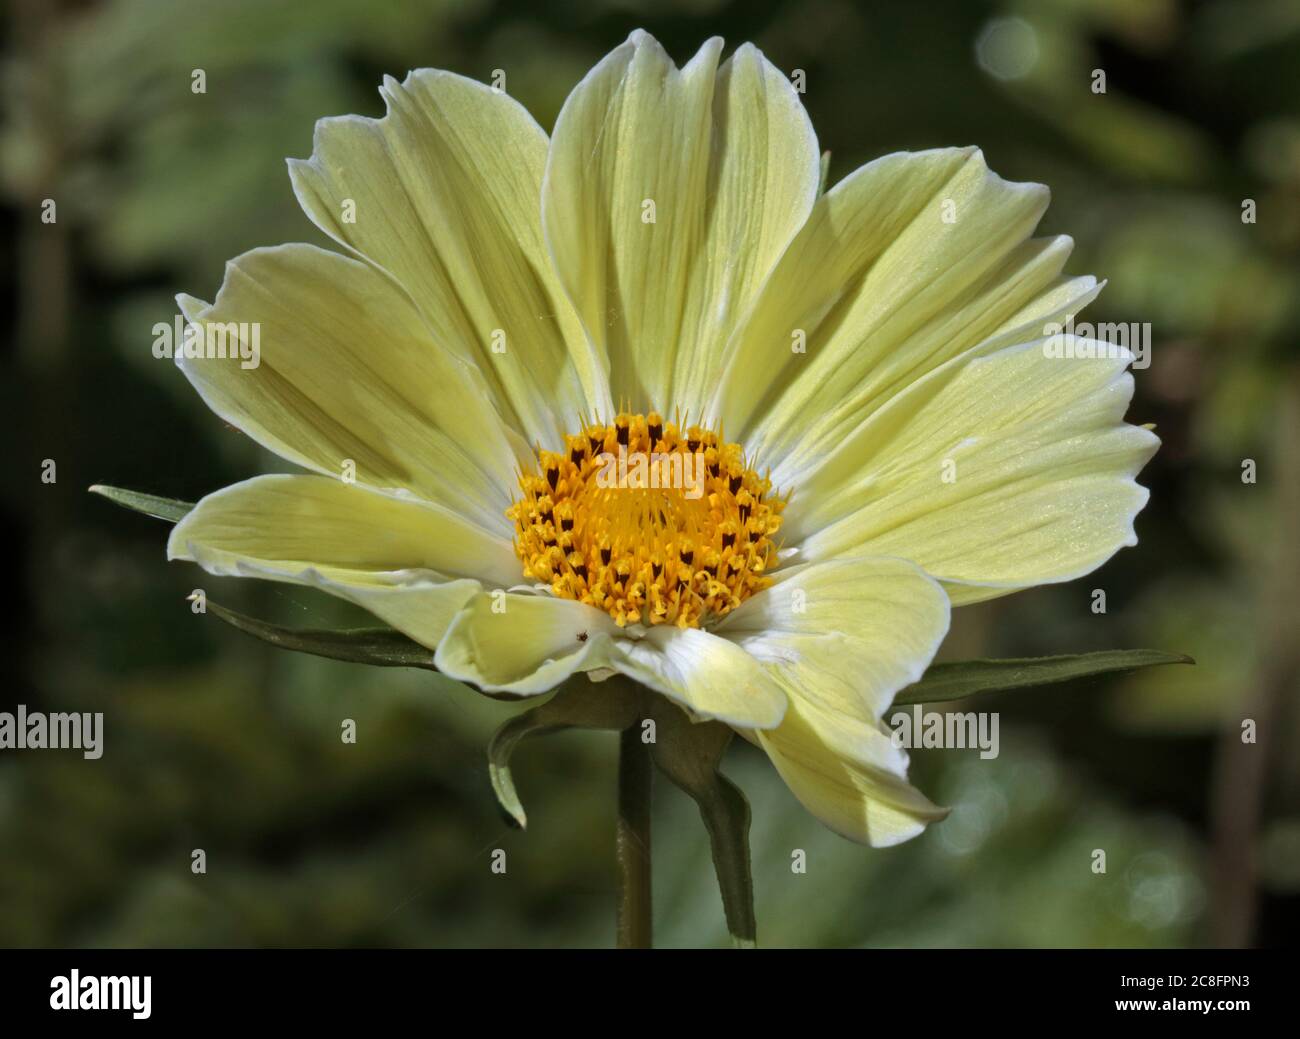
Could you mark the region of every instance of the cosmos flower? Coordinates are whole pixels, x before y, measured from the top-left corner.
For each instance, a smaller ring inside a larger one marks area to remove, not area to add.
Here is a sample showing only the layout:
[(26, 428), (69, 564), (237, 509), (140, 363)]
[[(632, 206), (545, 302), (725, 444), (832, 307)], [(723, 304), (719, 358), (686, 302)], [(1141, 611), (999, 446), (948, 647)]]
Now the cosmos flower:
[(713, 38), (680, 71), (654, 39), (638, 31), (601, 61), (570, 93), (550, 137), (508, 94), (444, 71), (420, 70), (382, 85), (386, 117), (320, 120), (311, 159), (289, 161), (294, 191), (306, 214), (342, 251), (297, 244), (254, 250), (231, 261), (214, 303), (179, 297), (186, 321), (209, 334), (256, 324), (261, 358), (177, 357), (210, 409), (306, 474), (261, 476), (210, 494), (174, 529), (167, 552), (213, 572), (311, 585), (358, 604), (429, 649), (443, 672), (492, 694), (542, 695), (581, 671), (598, 680), (620, 673), (677, 702), (695, 718), (721, 720), (764, 749), (801, 803), (841, 835), (878, 846), (905, 840), (945, 813), (906, 781), (907, 758), (881, 721), (896, 692), (921, 677), (948, 629), (951, 608), (1088, 573), (1135, 539), (1132, 522), (1148, 496), (1134, 478), (1159, 441), (1122, 420), (1133, 390), (1125, 350), (1045, 334), (1097, 296), (1096, 279), (1062, 275), (1072, 240), (1031, 236), (1049, 201), (1046, 187), (1002, 181), (973, 147), (886, 155), (822, 192), (819, 142), (792, 83), (749, 44), (720, 64), (722, 41)]

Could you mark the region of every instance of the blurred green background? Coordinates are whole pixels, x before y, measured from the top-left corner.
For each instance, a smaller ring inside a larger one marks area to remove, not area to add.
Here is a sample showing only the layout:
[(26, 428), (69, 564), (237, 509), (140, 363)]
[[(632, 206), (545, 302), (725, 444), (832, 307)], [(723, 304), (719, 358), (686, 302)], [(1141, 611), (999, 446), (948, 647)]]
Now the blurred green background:
[[(1300, 469), (1300, 3), (1143, 0), (885, 3), (815, 0), (277, 2), (273, 0), (9, 0), (5, 7), (0, 148), (4, 346), (4, 533), (13, 555), (0, 708), (105, 711), (106, 754), (0, 752), (0, 946), (252, 945), (577, 946), (612, 942), (614, 736), (574, 733), (525, 745), (515, 775), (531, 819), (527, 834), (507, 829), (490, 793), (483, 746), (512, 709), (423, 672), (382, 671), (272, 651), (187, 605), (194, 587), (239, 610), (294, 625), (355, 618), (308, 590), (215, 578), (162, 558), (166, 527), (84, 493), (100, 481), (188, 499), (280, 464), (210, 414), (171, 363), (151, 357), (152, 324), (173, 318), (176, 291), (212, 298), (226, 259), (253, 246), (320, 238), (294, 203), (283, 158), (309, 155), (314, 120), (346, 112), (380, 115), (379, 78), (427, 64), (485, 80), (502, 68), (510, 91), (548, 128), (571, 86), (633, 27), (647, 27), (683, 62), (709, 34), (756, 42), (781, 69), (806, 71), (806, 101), (835, 179), (888, 151), (977, 143), (1003, 177), (1049, 183), (1054, 200), (1040, 231), (1076, 236), (1071, 271), (1110, 279), (1088, 320), (1152, 322), (1152, 368), (1138, 374), (1132, 421), (1156, 423), (1165, 445), (1143, 476), (1154, 497), (1137, 523), (1141, 542), (1091, 577), (959, 611), (945, 656), (1006, 656), (1143, 646), (1193, 653), (1200, 664), (985, 701), (1002, 715), (1002, 756), (987, 763), (971, 751), (915, 752), (914, 780), (955, 814), (906, 846), (875, 852), (838, 839), (800, 808), (762, 756), (740, 743), (726, 764), (754, 805), (753, 853), (761, 943), (796, 946), (1289, 944), (1300, 920), (1300, 712), (1297, 708)], [(665, 946), (727, 943), (704, 831), (684, 795), (661, 783), (655, 809), (657, 942)], [(1256, 719), (1261, 742), (1242, 746), (1239, 724)], [(340, 743), (342, 718), (358, 721), (357, 745)], [(190, 873), (193, 848), (207, 851), (207, 875)], [(57, 200), (57, 224), (40, 222), (43, 199)], [(494, 848), (508, 853), (505, 876), (489, 871)], [(807, 874), (790, 872), (792, 850), (807, 851)], [(206, 70), (207, 94), (190, 92), (194, 68)], [(1108, 612), (1092, 613), (1092, 589), (1107, 591)], [(40, 481), (45, 458), (57, 460), (57, 484)], [(1107, 874), (1090, 870), (1095, 848), (1107, 850)], [(1258, 482), (1242, 483), (1242, 460), (1256, 461)], [(1092, 92), (1093, 69), (1105, 70), (1106, 93)], [(1255, 200), (1257, 222), (1242, 222), (1243, 200)]]

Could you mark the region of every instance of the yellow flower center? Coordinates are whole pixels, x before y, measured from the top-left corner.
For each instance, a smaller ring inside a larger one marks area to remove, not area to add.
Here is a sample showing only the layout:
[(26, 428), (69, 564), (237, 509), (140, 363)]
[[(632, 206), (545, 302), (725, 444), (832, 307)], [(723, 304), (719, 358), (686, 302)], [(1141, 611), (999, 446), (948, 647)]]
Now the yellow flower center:
[(620, 413), (611, 425), (591, 425), (565, 438), (566, 452), (538, 451), (538, 471), (520, 475), (521, 497), (506, 511), (516, 527), (515, 547), (526, 577), (549, 584), (553, 594), (604, 609), (620, 625), (669, 623), (694, 628), (725, 615), (772, 581), (765, 574), (777, 564), (777, 547), (773, 539), (780, 527), (785, 498), (771, 492), (771, 480), (749, 468), (739, 444), (727, 443), (714, 431), (690, 425), (684, 432), (652, 411), (649, 415)]

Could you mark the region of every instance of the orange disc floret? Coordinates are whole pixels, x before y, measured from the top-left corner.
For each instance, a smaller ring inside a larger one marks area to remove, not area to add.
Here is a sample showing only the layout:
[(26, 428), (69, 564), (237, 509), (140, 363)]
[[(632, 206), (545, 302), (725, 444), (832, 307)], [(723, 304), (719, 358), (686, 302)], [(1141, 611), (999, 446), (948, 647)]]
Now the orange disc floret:
[(580, 432), (566, 436), (562, 453), (539, 449), (536, 471), (520, 475), (521, 496), (506, 512), (515, 523), (515, 547), (527, 578), (548, 584), (554, 594), (604, 609), (621, 626), (637, 623), (699, 627), (724, 616), (772, 581), (768, 574), (777, 564), (777, 536), (786, 499), (772, 491), (771, 480), (752, 469), (741, 448), (705, 427), (667, 422), (655, 411), (645, 415), (620, 412), (612, 423), (584, 425)]

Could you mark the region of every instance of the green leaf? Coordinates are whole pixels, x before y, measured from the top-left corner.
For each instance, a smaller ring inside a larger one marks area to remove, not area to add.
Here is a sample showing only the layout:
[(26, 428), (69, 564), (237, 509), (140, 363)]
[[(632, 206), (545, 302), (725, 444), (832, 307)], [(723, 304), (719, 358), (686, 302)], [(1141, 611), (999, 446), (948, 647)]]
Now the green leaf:
[(572, 728), (623, 731), (649, 718), (655, 722), (655, 741), (649, 746), (658, 771), (695, 800), (708, 834), (728, 929), (737, 946), (754, 946), (756, 934), (749, 838), (751, 811), (743, 792), (717, 770), (732, 737), (732, 730), (719, 722), (695, 722), (675, 703), (618, 675), (595, 684), (584, 676), (575, 676), (549, 699), (503, 724), (488, 746), (489, 773), (494, 792), (507, 815), (522, 828), (527, 820), (511, 776), (510, 759), (518, 744), (526, 738)]
[(246, 616), (208, 600), (205, 608), (230, 625), (278, 648), (298, 651), (332, 659), (387, 667), (414, 667), (437, 671), (433, 661), (434, 652), (395, 630), (383, 627), (352, 629), (290, 629)]
[(195, 507), (193, 503), (105, 485), (94, 485), (89, 488), (90, 492), (100, 495), (125, 508), (174, 523), (179, 521)]
[(651, 697), (651, 713), (656, 725), (656, 737), (651, 752), (661, 772), (695, 801), (710, 838), (711, 851), (729, 932), (738, 947), (753, 947), (756, 943), (756, 926), (749, 840), (751, 809), (742, 791), (717, 770), (732, 737), (732, 730), (719, 722), (693, 722), (679, 707), (661, 696)]
[(1145, 649), (1133, 650), (1110, 650), (1081, 654), (997, 660), (976, 660), (932, 665), (919, 681), (901, 691), (895, 699), (894, 705), (941, 702), (958, 699), (978, 693), (997, 692), (1048, 685), (1085, 677), (1169, 664), (1195, 664), (1190, 656)]
[(616, 680), (594, 683), (579, 675), (562, 687), (548, 700), (508, 721), (497, 730), (488, 746), (489, 777), (498, 801), (511, 820), (521, 828), (526, 827), (527, 818), (514, 786), (509, 764), (514, 750), (524, 738), (574, 728), (605, 730), (623, 730), (635, 723), (639, 715), (640, 695), (636, 688)]

